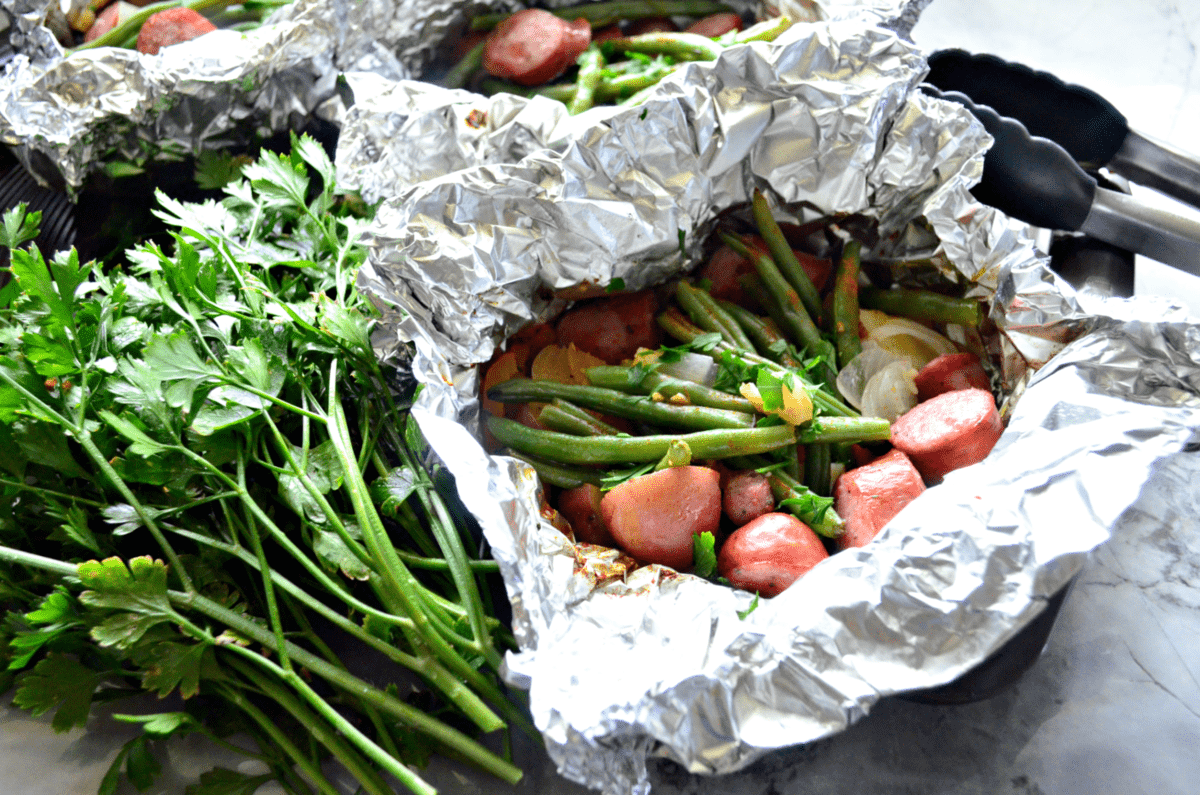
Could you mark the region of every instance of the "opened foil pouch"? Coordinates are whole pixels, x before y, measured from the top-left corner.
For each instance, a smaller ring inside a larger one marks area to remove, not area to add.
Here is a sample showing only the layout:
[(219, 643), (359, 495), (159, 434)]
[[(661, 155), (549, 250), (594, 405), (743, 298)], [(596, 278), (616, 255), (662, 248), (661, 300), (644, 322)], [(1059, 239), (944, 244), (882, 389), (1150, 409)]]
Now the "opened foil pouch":
[[(153, 160), (177, 159), (204, 151), (245, 145), (281, 132), (300, 129), (313, 118), (339, 125), (351, 97), (338, 90), (338, 76), (345, 72), (369, 73), (390, 79), (435, 77), (446, 68), (450, 45), (474, 14), (521, 9), (527, 5), (507, 0), (452, 2), (433, 0), (297, 0), (274, 11), (261, 26), (245, 32), (221, 28), (193, 40), (166, 47), (154, 56), (112, 46), (68, 52), (61, 42), (72, 40), (67, 20), (88, 7), (88, 0), (0, 0), (0, 141), (12, 148), (25, 167), (42, 183), (74, 193), (83, 185), (90, 170), (116, 163), (140, 167)], [(861, 16), (910, 28), (922, 3), (902, 0), (792, 0), (756, 7), (755, 0), (730, 0), (738, 12), (755, 11), (760, 17), (786, 14), (793, 19), (853, 18)], [(436, 140), (419, 142), (412, 156), (440, 148)], [(550, 0), (548, 7), (580, 5), (579, 0)]]
[[(414, 373), (425, 384), (414, 413), (481, 525), (505, 576), (520, 650), (507, 658), (509, 681), (529, 691), (532, 712), (551, 756), (565, 777), (611, 793), (647, 792), (646, 759), (664, 756), (701, 775), (733, 772), (775, 748), (817, 740), (848, 727), (885, 695), (948, 683), (1000, 648), (1079, 571), (1089, 551), (1108, 538), (1164, 459), (1188, 448), (1200, 425), (1200, 327), (1179, 307), (1160, 302), (1110, 300), (1090, 307), (1051, 271), (1022, 228), (971, 197), (990, 138), (965, 110), (916, 90), (927, 68), (920, 51), (890, 30), (854, 21), (795, 24), (780, 40), (730, 49), (716, 63), (686, 65), (639, 107), (593, 110), (572, 119), (513, 96), (485, 97), (404, 83), (380, 84), (361, 94), (343, 132), (340, 174), (383, 202), (371, 234), (372, 251), (359, 281), (386, 314), (376, 342), (383, 357), (414, 343)], [(719, 212), (747, 202), (754, 187), (766, 191), (778, 206), (866, 214), (880, 225), (880, 258), (926, 258), (988, 307), (1008, 410), (1007, 430), (986, 461), (952, 473), (912, 502), (865, 548), (837, 553), (747, 615), (754, 596), (656, 565), (621, 570), (612, 557), (577, 546), (539, 517), (538, 480), (530, 468), (512, 458), (487, 455), (479, 443), (478, 366), (519, 327), (562, 311), (565, 291), (622, 281), (629, 290), (659, 283), (692, 268)], [(397, 129), (420, 116), (424, 136), (443, 141), (443, 165), (460, 171), (420, 175), (403, 150), (378, 137), (374, 172), (356, 161), (360, 142), (390, 115)], [(473, 110), (489, 119), (481, 129), (463, 123)], [(423, 179), (397, 195), (387, 188)]]

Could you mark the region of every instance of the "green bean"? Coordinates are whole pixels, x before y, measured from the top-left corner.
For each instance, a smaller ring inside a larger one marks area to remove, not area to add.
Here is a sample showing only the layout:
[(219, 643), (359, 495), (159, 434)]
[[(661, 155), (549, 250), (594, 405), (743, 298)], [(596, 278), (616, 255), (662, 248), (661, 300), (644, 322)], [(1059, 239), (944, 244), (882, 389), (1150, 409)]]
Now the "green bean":
[(821, 496), (831, 496), (831, 445), (826, 443), (811, 444), (806, 447), (804, 481), (812, 492)]
[(581, 408), (567, 401), (557, 398), (542, 408), (538, 416), (538, 421), (551, 430), (583, 436), (605, 435), (619, 433), (617, 429), (589, 414)]
[(733, 317), (752, 340), (757, 351), (780, 364), (793, 369), (802, 369), (802, 364), (784, 347), (788, 341), (774, 320), (762, 317), (732, 302), (724, 301), (719, 303), (723, 309)]
[(858, 280), (861, 258), (861, 246), (857, 240), (847, 240), (845, 244), (835, 275), (832, 319), (839, 366), (844, 367), (860, 353), (862, 349), (858, 331), (859, 323)]
[(745, 398), (715, 389), (706, 385), (668, 375), (658, 371), (643, 371), (629, 367), (604, 365), (589, 368), (584, 372), (593, 386), (619, 390), (623, 392), (638, 392), (651, 395), (658, 394), (668, 399), (677, 394), (685, 396), (690, 404), (751, 414), (756, 413), (753, 405)]
[(605, 60), (598, 47), (591, 46), (578, 59), (579, 70), (576, 80), (576, 92), (568, 104), (568, 112), (572, 115), (576, 115), (590, 109), (595, 103), (597, 89), (604, 79), (602, 71), (605, 64)]
[[(788, 283), (771, 257), (755, 250), (735, 236), (722, 232), (721, 239), (735, 251), (752, 262), (771, 299), (772, 316), (797, 345), (803, 348), (808, 355), (831, 357), (832, 351), (828, 342), (822, 338), (819, 331), (806, 311), (795, 289)], [(837, 377), (832, 362), (825, 362), (826, 380), (831, 384)]]
[(695, 459), (718, 459), (767, 452), (787, 446), (795, 442), (794, 430), (785, 424), (756, 428), (720, 429), (673, 435), (581, 437), (533, 429), (511, 420), (488, 415), (486, 421), (488, 429), (499, 442), (520, 452), (569, 464), (612, 464), (646, 462), (658, 462), (667, 452), (673, 440), (686, 442)]
[(670, 444), (667, 451), (659, 462), (654, 466), (654, 471), (659, 471), (665, 469), (691, 465), (692, 455), (691, 450), (687, 443), (677, 439)]
[(806, 426), (799, 428), (797, 434), (797, 441), (802, 444), (879, 441), (889, 440), (891, 433), (890, 423), (883, 418), (823, 416), (815, 418)]
[(753, 343), (734, 318), (720, 306), (716, 300), (707, 292), (685, 281), (678, 283), (676, 291), (676, 301), (696, 325), (710, 332), (720, 333), (725, 340), (737, 347), (746, 350), (754, 350)]
[[(709, 0), (616, 0), (612, 2), (603, 2), (550, 10), (552, 14), (568, 21), (583, 18), (594, 28), (601, 28), (622, 21), (664, 16), (680, 16), (701, 17), (733, 10), (726, 4)], [(471, 22), (471, 31), (486, 31), (495, 28), (498, 24), (513, 15), (510, 13), (476, 15)]]
[(526, 87), (507, 81), (489, 78), (480, 82), (480, 91), (488, 96), (503, 93), (507, 93), (524, 97), (543, 96), (566, 104), (572, 100), (576, 93), (576, 85), (572, 83), (556, 83), (535, 87)]
[(487, 41), (481, 41), (469, 50), (463, 58), (443, 76), (439, 82), (441, 86), (448, 88), (463, 88), (477, 72), (481, 71), (483, 64), (483, 56)]
[(600, 486), (603, 478), (599, 472), (581, 467), (574, 467), (516, 451), (507, 448), (503, 453), (526, 463), (535, 469), (540, 479), (546, 484), (567, 489), (574, 488), (586, 484)]
[(607, 40), (601, 46), (604, 53), (628, 52), (655, 55), (664, 55), (683, 61), (715, 61), (724, 49), (721, 45), (712, 39), (701, 35), (683, 32), (654, 32), (628, 37), (624, 37)]
[(755, 417), (740, 412), (697, 406), (678, 406), (663, 402), (655, 402), (647, 397), (628, 395), (614, 390), (588, 386), (565, 384), (545, 380), (513, 379), (497, 385), (488, 392), (488, 398), (504, 402), (548, 402), (557, 397), (587, 408), (595, 409), (604, 413), (666, 427), (699, 430), (718, 428), (745, 428), (753, 425)]
[(976, 300), (950, 297), (927, 290), (894, 288), (885, 290), (876, 288), (863, 288), (859, 293), (860, 306), (912, 319), (948, 323), (955, 323), (976, 328), (982, 321), (982, 303)]
[(750, 401), (739, 395), (735, 395), (684, 379), (676, 378), (657, 372), (651, 372), (642, 382), (643, 388), (649, 388), (652, 395), (659, 394), (668, 399), (675, 395), (684, 395), (691, 404), (751, 414), (756, 412)]
[(824, 325), (823, 314), (819, 292), (799, 261), (774, 218), (767, 198), (760, 190), (755, 189), (752, 203), (753, 215), (760, 234), (766, 243), (774, 262), (787, 281), (797, 293), (815, 325), (820, 326)]
[(662, 59), (658, 59), (647, 68), (639, 72), (632, 72), (604, 78), (597, 89), (597, 101), (612, 102), (627, 98), (641, 91), (650, 89), (664, 77), (677, 69), (677, 65), (665, 63)]
[[(670, 307), (656, 318), (659, 326), (675, 339), (688, 343), (707, 333), (693, 324), (676, 307)], [(825, 415), (849, 417), (859, 417), (858, 412), (841, 402), (838, 398), (822, 389), (814, 387), (809, 394), (815, 406)], [(749, 364), (767, 366), (777, 377), (791, 371), (807, 383), (808, 379), (803, 370), (787, 368), (755, 353), (734, 349), (726, 343), (720, 343), (716, 349), (719, 353), (728, 352), (741, 358)]]
[(785, 16), (779, 16), (755, 24), (735, 33), (732, 41), (737, 44), (742, 44), (757, 41), (772, 42), (793, 25), (792, 20)]

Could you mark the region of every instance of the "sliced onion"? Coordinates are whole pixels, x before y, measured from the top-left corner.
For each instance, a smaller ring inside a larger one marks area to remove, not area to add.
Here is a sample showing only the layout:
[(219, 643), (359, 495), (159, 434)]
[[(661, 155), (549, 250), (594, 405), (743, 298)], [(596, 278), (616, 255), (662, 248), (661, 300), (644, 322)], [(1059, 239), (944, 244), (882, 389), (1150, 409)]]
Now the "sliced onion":
[(717, 364), (711, 357), (692, 352), (684, 352), (679, 361), (660, 364), (658, 372), (677, 378), (708, 386), (712, 386), (715, 382), (719, 368)]
[(958, 349), (950, 340), (918, 322), (904, 318), (893, 318), (870, 333), (868, 339), (877, 343), (883, 348), (908, 359), (913, 367), (919, 370), (939, 355), (958, 353)]
[(896, 318), (881, 311), (868, 309), (860, 309), (859, 314), (860, 324), (866, 331), (868, 335), (875, 331), (879, 327)]
[(857, 409), (862, 410), (862, 396), (871, 378), (885, 367), (894, 362), (906, 360), (883, 348), (877, 343), (868, 339), (863, 344), (861, 353), (840, 370), (836, 380), (837, 389), (847, 401)]
[(914, 380), (917, 372), (907, 360), (901, 359), (891, 363), (871, 377), (863, 393), (861, 410), (864, 416), (879, 417), (893, 422), (910, 409), (917, 405), (917, 388)]

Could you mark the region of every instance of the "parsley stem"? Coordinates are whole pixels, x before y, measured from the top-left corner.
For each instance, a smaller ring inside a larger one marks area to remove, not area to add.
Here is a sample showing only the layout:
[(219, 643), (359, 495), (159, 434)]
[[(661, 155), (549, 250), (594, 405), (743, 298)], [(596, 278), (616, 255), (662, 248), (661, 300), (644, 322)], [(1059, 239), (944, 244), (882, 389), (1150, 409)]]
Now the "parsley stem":
[[(264, 419), (272, 433), (276, 448), (288, 463), (291, 468), (289, 475), (296, 478), (321, 510), (327, 523), (331, 526), (350, 551), (365, 565), (374, 570), (376, 567), (367, 552), (357, 540), (351, 536), (338, 514), (307, 474), (306, 467), (296, 460), (291, 450), (291, 445), (279, 430), (273, 419), (268, 414), (264, 414)], [(306, 443), (302, 451), (306, 458), (309, 449)]]
[(308, 706), (273, 677), (263, 675), (250, 668), (245, 662), (234, 659), (227, 660), (228, 665), (257, 686), (264, 694), (293, 717), (353, 775), (364, 791), (372, 795), (394, 795), (378, 774), (356, 750), (336, 735), (339, 730), (365, 754), (390, 773), (396, 775), (396, 768), (403, 768), (406, 775), (397, 777), (415, 793), (430, 794), (437, 792), (431, 786), (359, 731), (317, 694), (293, 670), (280, 668), (269, 662), (264, 664), (261, 656), (234, 646), (228, 648), (245, 656), (250, 655), (255, 664), (277, 676), (305, 697)]
[[(273, 582), (270, 575), (271, 570), (265, 555), (256, 523), (253, 516), (247, 516), (245, 524), (252, 547), (258, 563), (266, 602), (269, 622), (275, 633), (282, 667), (289, 672), (293, 669), (287, 653), (287, 646)], [(245, 460), (239, 457), (237, 470), (239, 485), (245, 488)]]
[[(380, 708), (384, 713), (392, 715), (417, 730), (457, 751), (473, 763), (511, 783), (519, 781), (522, 775), (520, 771), (457, 730), (356, 677), (352, 674), (289, 642), (289, 653), (294, 661), (337, 687)], [(202, 595), (171, 591), (167, 593), (175, 605), (192, 608), (211, 619), (222, 623), (237, 633), (274, 650), (276, 641), (272, 633), (248, 618)]]
[(32, 553), (5, 546), (0, 546), (0, 559), (9, 562), (58, 574), (62, 576), (74, 578), (77, 573), (77, 567), (72, 564)]
[[(397, 548), (397, 555), (411, 568), (440, 571), (450, 571), (450, 564), (445, 558), (424, 557)], [(493, 560), (472, 560), (466, 560), (466, 564), (473, 572), (495, 573), (499, 572), (499, 564)]]
[(146, 509), (111, 465), (92, 439), (90, 432), (84, 428), (75, 429), (75, 438), (96, 466), (105, 476), (134, 510), (143, 524), (161, 548), (186, 591), (191, 592), (196, 591), (191, 578), (175, 550), (159, 528), (151, 512)]
[(318, 763), (298, 748), (289, 736), (281, 729), (276, 721), (272, 720), (238, 690), (230, 686), (218, 686), (222, 697), (250, 717), (270, 739), (294, 761), (324, 795), (338, 795), (338, 790), (323, 774)]
[(101, 509), (108, 507), (108, 503), (104, 503), (84, 498), (74, 494), (70, 494), (27, 484), (23, 482), (0, 477), (0, 487), (6, 487), (38, 494), (46, 495), (52, 498), (65, 500)]
[[(430, 616), (418, 607), (420, 596), (415, 587), (417, 583), (407, 568), (400, 560), (375, 509), (353, 453), (345, 416), (335, 388), (330, 388), (328, 409), (331, 437), (342, 466), (347, 488), (369, 552), (381, 565), (381, 574), (388, 582), (409, 616), (413, 618), (417, 632), (425, 643), (453, 670), (477, 687), (489, 687), (486, 679), (457, 654), (446, 639), (430, 625)], [(330, 384), (336, 384), (337, 359), (331, 362)]]

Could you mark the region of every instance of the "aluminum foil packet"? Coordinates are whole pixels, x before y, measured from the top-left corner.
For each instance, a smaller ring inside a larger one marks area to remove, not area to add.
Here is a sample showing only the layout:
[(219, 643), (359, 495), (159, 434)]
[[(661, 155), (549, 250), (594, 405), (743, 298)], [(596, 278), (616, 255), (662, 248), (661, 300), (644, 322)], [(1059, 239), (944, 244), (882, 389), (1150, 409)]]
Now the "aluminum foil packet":
[[(386, 313), (376, 340), (381, 356), (414, 345), (413, 373), (426, 385), (413, 412), (434, 449), (457, 478), (461, 497), (480, 522), (505, 578), (520, 650), (506, 659), (509, 682), (529, 689), (532, 714), (562, 775), (609, 793), (648, 792), (647, 759), (664, 756), (702, 775), (735, 771), (775, 748), (812, 741), (847, 728), (885, 695), (952, 682), (1004, 644), (1078, 573), (1089, 551), (1109, 537), (1163, 460), (1195, 442), (1200, 421), (1200, 326), (1179, 306), (1142, 300), (1088, 303), (1055, 276), (1022, 227), (970, 197), (991, 138), (963, 108), (925, 96), (916, 89), (927, 68), (921, 52), (890, 30), (854, 23), (826, 22), (794, 26), (780, 41), (729, 50), (715, 63), (686, 66), (641, 107), (583, 113), (552, 149), (535, 149), (536, 112), (514, 100), (421, 94), (420, 101), (449, 108), (460, 101), (495, 114), (497, 144), (489, 149), (456, 109), (423, 133), (445, 141), (444, 159), (464, 170), (427, 179), (382, 202), (360, 284)], [(486, 454), (478, 442), (477, 368), (513, 330), (562, 308), (562, 292), (621, 279), (631, 290), (669, 278), (691, 265), (717, 212), (745, 201), (756, 186), (788, 206), (808, 200), (825, 210), (871, 214), (899, 247), (933, 246), (948, 275), (988, 301), (1010, 387), (1020, 392), (1001, 440), (985, 462), (955, 472), (906, 507), (870, 545), (825, 560), (784, 593), (745, 615), (753, 596), (653, 565), (631, 569), (618, 556), (575, 545), (539, 518), (537, 477), (520, 461)], [(403, 154), (380, 150), (377, 190), (389, 179)], [(519, 162), (505, 162), (505, 149), (527, 152)]]
[[(470, 17), (479, 13), (516, 10), (527, 5), (511, 0), (299, 0), (274, 12), (263, 26), (245, 33), (221, 29), (149, 56), (111, 46), (66, 54), (53, 29), (66, 39), (66, 12), (84, 6), (87, 0), (0, 0), (0, 141), (12, 148), (25, 167), (43, 184), (77, 193), (91, 169), (118, 161), (140, 166), (153, 159), (175, 159), (207, 149), (241, 146), (274, 133), (299, 128), (314, 117), (339, 124), (346, 104), (335, 83), (342, 72), (366, 72), (392, 79), (429, 77), (446, 57), (447, 41), (461, 33)], [(866, 14), (902, 22), (906, 12), (911, 19), (912, 0), (784, 0), (779, 7), (797, 19), (840, 18)], [(755, 9), (754, 0), (730, 0), (739, 11)], [(578, 0), (549, 0), (548, 7), (578, 5)], [(762, 6), (759, 14), (777, 13), (780, 8)]]

